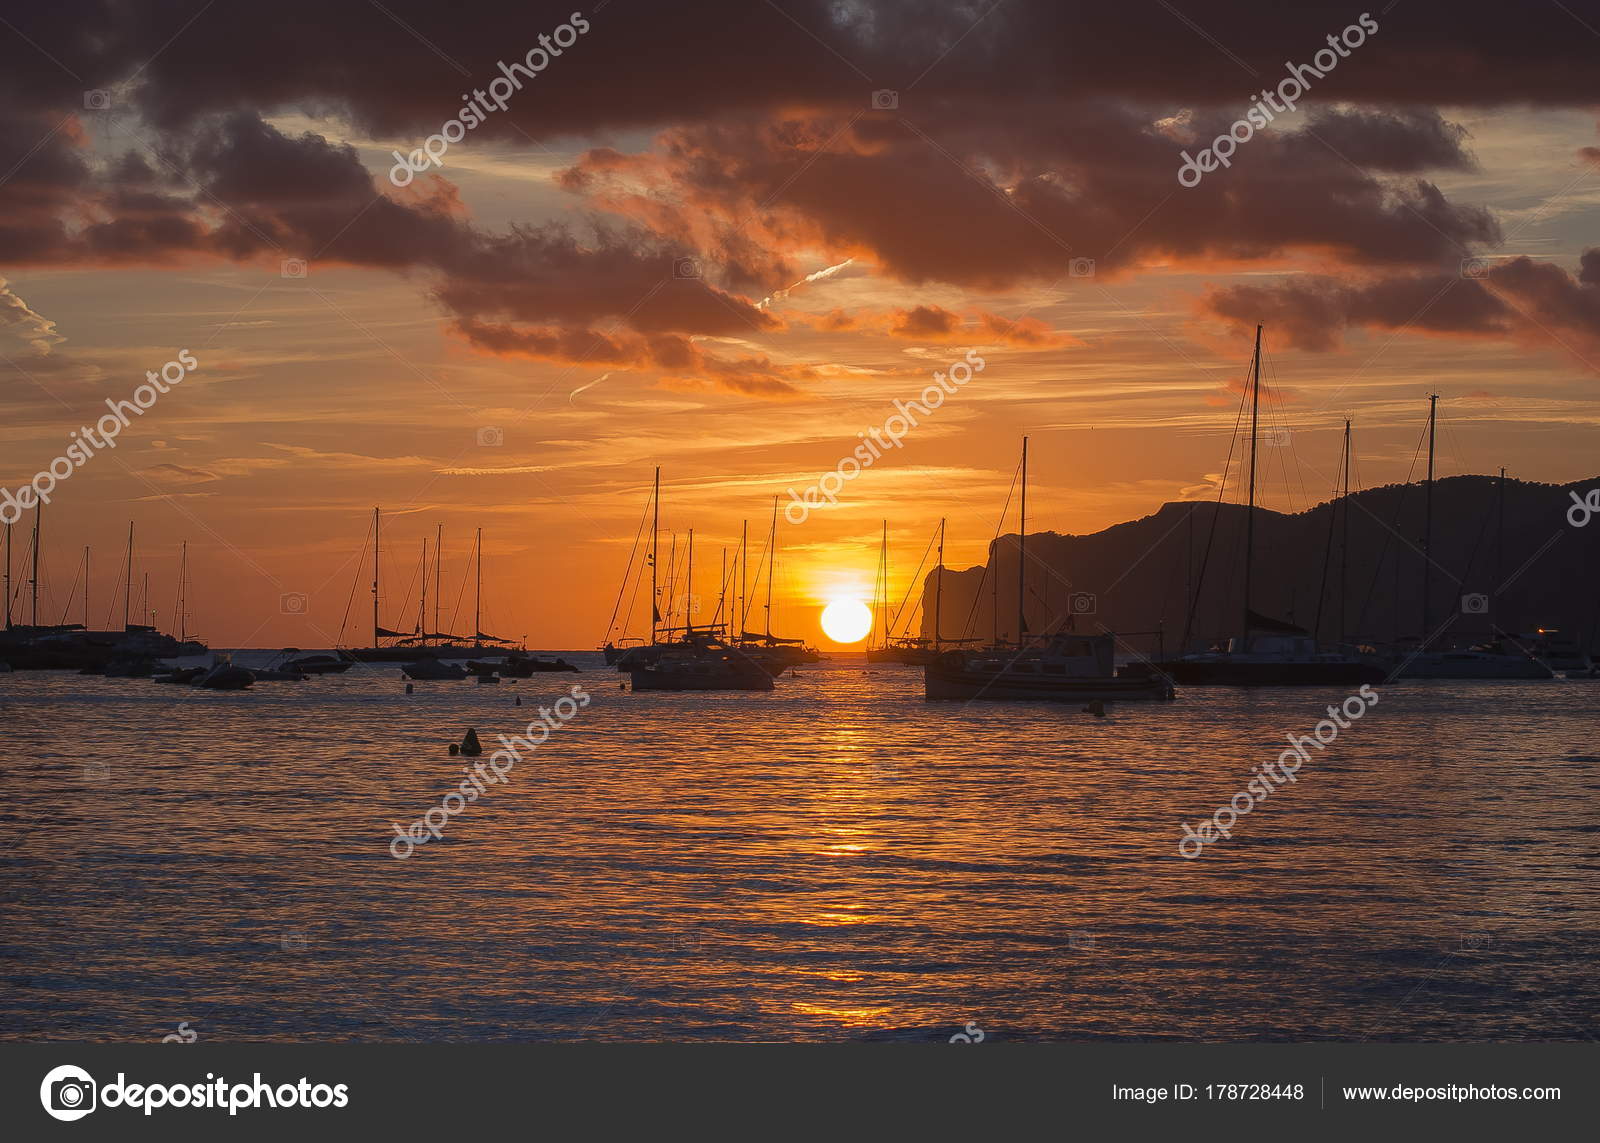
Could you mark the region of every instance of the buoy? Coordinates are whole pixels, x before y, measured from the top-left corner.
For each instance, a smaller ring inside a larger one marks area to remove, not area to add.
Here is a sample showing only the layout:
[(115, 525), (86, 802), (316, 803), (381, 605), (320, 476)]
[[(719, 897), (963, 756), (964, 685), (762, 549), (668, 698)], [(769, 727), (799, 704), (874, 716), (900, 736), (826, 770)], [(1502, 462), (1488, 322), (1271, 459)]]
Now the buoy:
[(467, 756), (477, 756), (482, 754), (482, 747), (474, 729), (469, 728), (460, 745), (460, 753)]
[(1102, 700), (1097, 699), (1091, 700), (1084, 710), (1086, 713), (1090, 713), (1098, 718), (1104, 718), (1106, 713), (1105, 709), (1105, 705)]
[(448, 751), (451, 756), (458, 756), (461, 751), (460, 745), (452, 742), (448, 747)]
[(514, 705), (519, 707), (522, 705), (522, 701), (520, 695), (516, 696)]
[(409, 695), (414, 693), (414, 685), (408, 682), (405, 689), (405, 693)]

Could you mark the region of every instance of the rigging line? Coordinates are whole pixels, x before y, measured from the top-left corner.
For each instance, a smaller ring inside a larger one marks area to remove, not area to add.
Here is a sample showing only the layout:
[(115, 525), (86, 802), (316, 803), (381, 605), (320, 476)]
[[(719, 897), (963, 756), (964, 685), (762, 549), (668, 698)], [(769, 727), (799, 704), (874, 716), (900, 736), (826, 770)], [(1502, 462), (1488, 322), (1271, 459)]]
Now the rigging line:
[[(650, 513), (651, 505), (647, 500), (626, 565), (623, 580), (608, 624), (607, 633), (608, 640), (615, 629), (617, 615), (627, 588), (630, 575), (633, 571), (635, 555)], [(631, 616), (631, 600), (628, 614)]]
[(64, 604), (61, 618), (58, 622), (58, 626), (65, 625), (83, 573), (83, 567), (84, 561), (80, 558), (74, 580), (68, 593)]
[[(1237, 445), (1246, 403), (1250, 390), (1248, 384), (1241, 387), (1241, 395), (1235, 423), (1230, 438), (1230, 445), (1210, 523), (1206, 544), (1192, 596), (1189, 600), (1183, 638), (1178, 649), (1180, 655), (1187, 649), (1203, 592), (1206, 572), (1216, 534), (1220, 511), (1226, 492), (1228, 477)], [(1186, 558), (1192, 559), (1192, 554), (1186, 551)]]
[[(982, 590), (990, 571), (990, 563), (994, 563), (994, 570), (997, 577), (999, 560), (998, 539), (1003, 529), (1010, 505), (1015, 493), (1020, 469), (1020, 462), (1013, 472), (1013, 477), (1003, 509), (991, 541), (990, 554), (984, 566), (984, 572), (975, 595), (967, 623), (962, 630), (963, 638), (967, 638), (972, 627), (978, 605), (984, 595)], [(995, 617), (995, 627), (998, 631), (998, 612)]]
[[(1384, 541), (1377, 561), (1374, 566), (1373, 576), (1356, 625), (1358, 632), (1365, 626), (1366, 617), (1379, 582), (1383, 575), (1384, 565), (1394, 539), (1398, 532), (1407, 494), (1412, 486), (1412, 481), (1427, 432), (1426, 424), (1421, 431), (1417, 444), (1414, 448), (1411, 464), (1405, 481), (1400, 487), (1394, 515), (1384, 533)], [(1396, 612), (1395, 627), (1398, 632), (1398, 614), (1399, 602), (1397, 597), (1393, 602)], [(1399, 556), (1396, 552), (1397, 570)]]
[(362, 575), (365, 565), (365, 555), (370, 546), (368, 542), (372, 535), (373, 522), (369, 521), (366, 534), (361, 549), (361, 557), (359, 561), (355, 576), (352, 581), (351, 591), (339, 629), (339, 645), (343, 647), (346, 628), (349, 616), (357, 591), (362, 580)]
[[(909, 582), (905, 593), (899, 606), (892, 612), (888, 628), (888, 635), (892, 637), (895, 629), (899, 625), (900, 617), (908, 605), (911, 593), (918, 582), (918, 578), (933, 548), (937, 534), (937, 530), (931, 535), (921, 559)], [(909, 615), (906, 622), (909, 634)], [(919, 595), (919, 606), (923, 603)]]

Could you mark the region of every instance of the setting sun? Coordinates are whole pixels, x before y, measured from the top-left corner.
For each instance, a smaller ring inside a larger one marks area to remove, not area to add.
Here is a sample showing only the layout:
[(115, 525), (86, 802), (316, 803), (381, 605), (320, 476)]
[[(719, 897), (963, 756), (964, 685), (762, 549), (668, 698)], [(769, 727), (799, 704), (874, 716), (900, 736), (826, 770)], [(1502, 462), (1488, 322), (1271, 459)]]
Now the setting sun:
[(822, 612), (821, 625), (827, 636), (836, 643), (847, 644), (858, 642), (867, 636), (873, 628), (872, 611), (858, 599), (843, 599), (829, 603)]

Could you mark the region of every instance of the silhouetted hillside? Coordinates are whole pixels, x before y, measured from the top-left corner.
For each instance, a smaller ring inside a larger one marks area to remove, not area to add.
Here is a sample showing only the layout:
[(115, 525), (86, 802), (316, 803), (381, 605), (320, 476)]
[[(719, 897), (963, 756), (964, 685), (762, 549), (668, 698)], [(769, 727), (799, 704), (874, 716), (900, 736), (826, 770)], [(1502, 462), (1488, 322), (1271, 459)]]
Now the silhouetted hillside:
[[(1203, 644), (1236, 631), (1243, 611), (1244, 506), (1211, 502), (1167, 503), (1156, 514), (1084, 536), (1037, 533), (1027, 537), (1027, 622), (1031, 631), (1044, 631), (1071, 613), (1073, 593), (1084, 593), (1079, 630), (1163, 631), (1169, 653), (1180, 649), (1191, 591), (1199, 593), (1189, 644)], [(1435, 481), (1430, 616), (1435, 630), (1454, 613), (1450, 639), (1487, 634), (1495, 625), (1512, 631), (1554, 626), (1594, 644), (1600, 594), (1600, 516), (1583, 529), (1568, 523), (1569, 495), (1600, 486), (1600, 478), (1562, 486), (1507, 480), (1501, 533), (1497, 477), (1463, 476)], [(1381, 486), (1351, 495), (1348, 513), (1348, 559), (1344, 557), (1345, 510), (1336, 500), (1293, 515), (1256, 509), (1253, 609), (1317, 630), (1322, 638), (1387, 641), (1421, 631), (1425, 489), (1416, 484)], [(943, 637), (994, 634), (993, 582), (982, 567), (944, 573)], [(999, 633), (1014, 638), (1017, 609), (1017, 536), (1010, 533), (998, 540)], [(932, 635), (933, 577), (924, 582), (924, 634)], [(1488, 611), (1463, 611), (1463, 595), (1487, 595)], [(1341, 592), (1341, 564), (1347, 562), (1346, 589)], [(1146, 649), (1154, 640), (1128, 640)]]

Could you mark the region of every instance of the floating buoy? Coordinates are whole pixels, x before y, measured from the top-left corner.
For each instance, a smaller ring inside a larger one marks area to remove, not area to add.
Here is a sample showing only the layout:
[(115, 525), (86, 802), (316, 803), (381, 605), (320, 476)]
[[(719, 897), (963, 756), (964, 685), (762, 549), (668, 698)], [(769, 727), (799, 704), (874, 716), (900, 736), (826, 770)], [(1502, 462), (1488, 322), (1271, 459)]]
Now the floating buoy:
[(516, 696), (514, 705), (519, 707), (522, 705), (522, 701), (520, 695)]
[(414, 693), (414, 688), (413, 684), (408, 682), (405, 689), (405, 693), (409, 695)]
[(451, 756), (458, 756), (461, 751), (460, 745), (452, 742), (448, 747), (448, 751)]
[(1104, 718), (1106, 714), (1105, 705), (1102, 700), (1096, 699), (1090, 701), (1088, 705), (1084, 708), (1084, 713), (1089, 713), (1098, 718)]
[(477, 756), (482, 754), (482, 747), (474, 729), (469, 728), (460, 745), (460, 753), (467, 756)]

